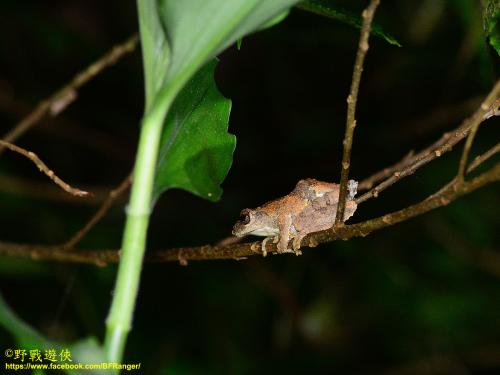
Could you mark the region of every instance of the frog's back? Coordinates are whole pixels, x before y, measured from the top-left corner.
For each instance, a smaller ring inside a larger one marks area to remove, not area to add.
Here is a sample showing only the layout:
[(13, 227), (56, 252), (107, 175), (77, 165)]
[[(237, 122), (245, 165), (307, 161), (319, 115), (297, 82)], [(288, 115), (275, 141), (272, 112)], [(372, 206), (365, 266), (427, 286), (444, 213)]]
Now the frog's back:
[(289, 214), (296, 215), (307, 205), (307, 201), (294, 194), (290, 194), (283, 197), (274, 200), (267, 203), (261, 207), (261, 210), (271, 215), (273, 214), (279, 216)]

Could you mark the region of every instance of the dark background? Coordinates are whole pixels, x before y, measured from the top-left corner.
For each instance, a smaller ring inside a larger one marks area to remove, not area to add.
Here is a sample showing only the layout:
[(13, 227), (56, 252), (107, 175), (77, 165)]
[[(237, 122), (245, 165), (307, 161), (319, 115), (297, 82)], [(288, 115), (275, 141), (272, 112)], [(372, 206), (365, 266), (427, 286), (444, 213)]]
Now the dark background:
[[(187, 268), (174, 264), (144, 265), (139, 297), (124, 362), (142, 362), (142, 374), (353, 373), (411, 374), (416, 373), (495, 374), (500, 372), (500, 254), (498, 250), (498, 185), (490, 185), (438, 210), (361, 238), (321, 246), (300, 256), (271, 256), (240, 261), (191, 262)], [(278, 26), (244, 39), (240, 52), (234, 46), (221, 55), (216, 77), (221, 92), (233, 101), (229, 130), (237, 136), (237, 147), (221, 201), (214, 204), (179, 190), (168, 191), (155, 207), (149, 232), (148, 250), (212, 243), (228, 236), (241, 208), (256, 206), (289, 192), (300, 178), (309, 177), (338, 182), (347, 98), (359, 33), (355, 28), (299, 10), (295, 10)], [(492, 58), (483, 40), (480, 3), (472, 0), (436, 1), (386, 1), (382, 1), (375, 20), (400, 41), (402, 49), (373, 36), (362, 81), (350, 176), (359, 180), (399, 160), (409, 151), (427, 146), (473, 111), (494, 82), (498, 58)], [(97, 193), (96, 198), (87, 202), (64, 195), (28, 161), (16, 154), (5, 152), (0, 159), (0, 240), (24, 243), (55, 244), (66, 241), (97, 209), (100, 197), (119, 183), (132, 168), (143, 105), (143, 89), (140, 54), (138, 49), (78, 91), (78, 100), (56, 119), (46, 119), (15, 143), (35, 152), (66, 181)], [(119, 1), (24, 1), (4, 0), (0, 2), (0, 133), (5, 134), (19, 119), (78, 72), (137, 29), (135, 3)], [(102, 339), (117, 267), (98, 268), (87, 266), (45, 263), (2, 257), (0, 261), (0, 289), (16, 313), (51, 339), (71, 341), (91, 335)], [(434, 192), (456, 174), (462, 143), (458, 148), (360, 206), (352, 222), (362, 221), (416, 203)], [(79, 246), (83, 248), (116, 248), (120, 245), (126, 200), (121, 200)], [(493, 119), (481, 128), (473, 147), (474, 155), (498, 143), (498, 119)], [(339, 1), (346, 9), (359, 14), (367, 1)], [(12, 337), (0, 329), (0, 346), (13, 345)]]

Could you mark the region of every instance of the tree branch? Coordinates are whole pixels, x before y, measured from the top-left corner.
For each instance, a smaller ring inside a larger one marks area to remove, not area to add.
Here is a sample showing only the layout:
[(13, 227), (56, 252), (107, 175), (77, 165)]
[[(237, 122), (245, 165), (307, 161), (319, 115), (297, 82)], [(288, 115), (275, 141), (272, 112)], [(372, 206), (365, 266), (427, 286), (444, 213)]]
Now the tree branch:
[(0, 174), (0, 194), (4, 193), (12, 195), (28, 197), (29, 199), (40, 200), (44, 200), (82, 206), (96, 207), (100, 205), (105, 201), (109, 194), (110, 190), (110, 186), (89, 185), (85, 185), (87, 191), (91, 191), (93, 195), (89, 195), (83, 200), (76, 196), (71, 195), (60, 189), (54, 189), (53, 182), (47, 182), (38, 179), (24, 178), (18, 176), (6, 175)]
[[(467, 181), (454, 180), (437, 193), (418, 203), (404, 209), (356, 224), (339, 226), (325, 231), (310, 234), (302, 242), (303, 246), (315, 247), (319, 244), (330, 242), (341, 239), (346, 240), (357, 237), (364, 237), (375, 231), (401, 222), (448, 204), (460, 197), (493, 182), (500, 180), (500, 162), (482, 174)], [(68, 251), (62, 246), (52, 246), (32, 245), (0, 242), (0, 255), (44, 261), (68, 262), (90, 264), (102, 267), (118, 261), (120, 257), (120, 251), (114, 250), (88, 250)], [(174, 249), (150, 252), (146, 257), (147, 262), (159, 262), (178, 261), (182, 264), (187, 264), (187, 260), (241, 259), (254, 255), (261, 255), (261, 242), (253, 242), (223, 246), (212, 246), (208, 245), (197, 247), (178, 248)], [(265, 246), (268, 253), (277, 253), (276, 245), (270, 242)]]
[(376, 9), (378, 7), (380, 0), (371, 0), (367, 8), (363, 11), (362, 16), (363, 20), (358, 48), (353, 73), (350, 93), (347, 99), (348, 106), (347, 111), (346, 128), (343, 143), (343, 154), (341, 166), (341, 174), (339, 196), (339, 200), (335, 222), (336, 227), (343, 222), (344, 218), (345, 205), (347, 197), (347, 187), (349, 175), (350, 163), (350, 158), (352, 146), (354, 130), (356, 126), (355, 114), (360, 82), (363, 69), (364, 60), (369, 47), (368, 41), (370, 34), (371, 26)]
[(383, 169), (375, 173), (361, 181), (358, 186), (358, 192), (368, 190), (372, 188), (374, 184), (385, 179), (390, 176), (396, 171), (402, 169), (410, 164), (414, 161), (414, 153), (412, 149), (408, 154), (404, 156), (402, 160), (391, 166)]
[(481, 164), (493, 156), (497, 153), (500, 152), (500, 143), (497, 143), (496, 145), (491, 148), (481, 155), (477, 156), (470, 164), (466, 172), (469, 174)]
[(500, 105), (500, 100), (497, 100), (500, 94), (500, 79), (495, 85), (487, 97), (470, 120), (471, 124), (470, 127), (470, 131), (463, 149), (457, 176), (459, 179), (463, 179), (471, 147), (480, 124), (485, 120), (493, 116)]
[(0, 146), (4, 147), (22, 155), (29, 159), (37, 166), (39, 170), (45, 174), (51, 179), (60, 187), (67, 192), (75, 196), (81, 197), (85, 197), (91, 195), (89, 192), (85, 191), (72, 187), (61, 179), (34, 153), (30, 151), (24, 149), (6, 141), (0, 140)]
[[(73, 248), (77, 243), (81, 241), (86, 234), (103, 218), (115, 202), (130, 186), (132, 179), (132, 172), (114, 189), (110, 191), (99, 193), (97, 198), (100, 200), (96, 203), (101, 203), (99, 208), (83, 227), (79, 230), (66, 242), (62, 244), (63, 247), (69, 249)], [(31, 189), (34, 182), (24, 183), (11, 178), (5, 179), (6, 183), (11, 188), (14, 181), (14, 187), (11, 191), (19, 192), (19, 189), (26, 190), (25, 184)], [(62, 194), (60, 195), (54, 194), (53, 189), (45, 191), (45, 195), (50, 195), (50, 199), (61, 199), (69, 196)], [(38, 185), (34, 189), (38, 195), (45, 186)], [(0, 175), (0, 189), (2, 186), (3, 179)], [(96, 195), (91, 196), (89, 195), (90, 198), (96, 198)], [(51, 186), (48, 183), (47, 186)]]
[(103, 218), (114, 203), (130, 186), (132, 181), (132, 173), (130, 173), (120, 184), (119, 186), (109, 192), (107, 199), (106, 199), (95, 213), (83, 227), (77, 232), (66, 242), (62, 246), (68, 249), (74, 248), (75, 245), (82, 240), (85, 235)]
[[(356, 200), (358, 204), (378, 195), (378, 193), (396, 182), (400, 179), (412, 173), (421, 166), (434, 159), (451, 150), (453, 146), (466, 136), (470, 125), (466, 120), (453, 132), (447, 133), (439, 140), (424, 150), (417, 154), (411, 151), (399, 162), (372, 175), (360, 182), (357, 190), (366, 190), (371, 188), (373, 184), (386, 178), (392, 175), (390, 179), (379, 185), (371, 191), (360, 197)], [(129, 187), (131, 180), (130, 174), (118, 187), (110, 192), (108, 197), (87, 224), (70, 239), (62, 245), (67, 248), (72, 248), (101, 220), (117, 198)], [(500, 144), (498, 144), (482, 155), (478, 156), (471, 164), (466, 173), (469, 173), (478, 166), (496, 153), (500, 151)], [(496, 113), (494, 108), (483, 117), (486, 119), (493, 116)], [(413, 166), (411, 173), (406, 174), (405, 169)], [(450, 134), (454, 134), (450, 142), (445, 142), (450, 138)], [(427, 162), (422, 163), (422, 160), (427, 160)], [(234, 236), (229, 238), (233, 240)]]
[(495, 99), (500, 94), (500, 79), (495, 85), (481, 105), (471, 117), (463, 121), (461, 125), (453, 131), (446, 133), (435, 143), (418, 153), (410, 157), (406, 156), (402, 161), (386, 169), (371, 176), (360, 184), (365, 188), (384, 175), (391, 175), (385, 180), (374, 188), (356, 199), (356, 203), (359, 204), (373, 197), (377, 197), (379, 193), (403, 178), (412, 174), (418, 169), (424, 165), (448, 152), (460, 141), (468, 135), (472, 127), (490, 117), (491, 108), (499, 104)]
[[(135, 34), (123, 43), (117, 45), (99, 59), (75, 76), (72, 80), (49, 97), (38, 104), (33, 111), (24, 118), (10, 131), (2, 138), (8, 142), (14, 142), (21, 136), (31, 128), (49, 112), (53, 117), (61, 112), (72, 102), (76, 99), (76, 94), (77, 90), (87, 83), (106, 68), (117, 62), (120, 58), (134, 50), (138, 42), (138, 35)], [(0, 156), (5, 149), (5, 145), (0, 145)]]

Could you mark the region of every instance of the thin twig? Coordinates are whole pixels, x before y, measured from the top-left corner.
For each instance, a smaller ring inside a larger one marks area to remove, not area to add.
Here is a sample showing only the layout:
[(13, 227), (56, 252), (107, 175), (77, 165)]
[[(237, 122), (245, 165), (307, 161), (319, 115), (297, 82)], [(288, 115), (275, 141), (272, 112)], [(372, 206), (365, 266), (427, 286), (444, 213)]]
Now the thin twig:
[(400, 180), (414, 173), (418, 169), (433, 160), (441, 156), (445, 153), (451, 151), (452, 147), (468, 135), (469, 128), (465, 122), (464, 125), (452, 132), (446, 133), (435, 143), (421, 152), (417, 154), (408, 161), (407, 165), (402, 168), (392, 172), (391, 176), (378, 185), (374, 188), (357, 198), (355, 203), (359, 204), (366, 201), (371, 198), (378, 197), (379, 193), (386, 189)]
[(385, 168), (375, 173), (361, 181), (358, 186), (358, 192), (368, 190), (372, 188), (374, 184), (385, 179), (393, 174), (394, 172), (404, 168), (413, 162), (414, 151), (412, 149), (408, 154), (404, 156), (402, 160), (391, 166)]
[(491, 109), (484, 115), (484, 119), (486, 120), (492, 117), (496, 116), (500, 116), (500, 98), (496, 100), (491, 107)]
[(497, 143), (496, 145), (491, 148), (481, 155), (477, 156), (470, 164), (466, 172), (469, 174), (481, 164), (490, 158), (497, 153), (500, 152), (500, 143)]
[[(130, 162), (130, 156), (133, 152), (127, 152), (132, 149), (131, 145), (115, 136), (106, 133), (104, 129), (90, 127), (63, 117), (51, 117), (50, 121), (44, 121), (49, 119), (45, 118), (41, 119), (39, 126), (32, 129), (48, 133), (49, 137), (53, 139), (57, 138), (65, 141), (69, 141), (73, 144), (81, 145), (90, 150), (101, 153), (107, 157), (112, 158), (118, 161)], [(0, 80), (0, 111), (10, 115), (13, 118), (21, 118), (32, 109), (32, 105), (18, 98), (14, 98), (12, 91), (5, 83)], [(51, 126), (42, 126), (48, 122)]]
[(122, 181), (118, 187), (109, 192), (108, 198), (104, 201), (100, 207), (96, 212), (82, 228), (73, 236), (66, 242), (62, 246), (69, 249), (74, 247), (105, 215), (112, 206), (117, 199), (129, 188), (132, 181), (132, 172)]
[(397, 139), (398, 143), (413, 142), (418, 138), (424, 137), (450, 124), (459, 123), (473, 112), (481, 103), (485, 96), (475, 96), (448, 106), (440, 106), (423, 116), (409, 119), (396, 129), (392, 139)]
[(457, 175), (457, 179), (463, 179), (465, 172), (470, 151), (472, 144), (480, 124), (485, 120), (494, 115), (500, 105), (500, 101), (498, 98), (500, 94), (500, 80), (499, 80), (471, 119), (471, 129), (464, 146)]
[[(471, 128), (478, 122), (483, 122), (489, 112), (483, 108), (491, 108), (496, 96), (500, 91), (500, 79), (488, 95), (481, 105), (471, 117), (463, 121), (459, 127), (452, 131), (446, 133), (437, 141), (430, 146), (409, 158), (407, 157), (400, 162), (381, 172), (391, 173), (388, 178), (371, 190), (362, 195), (356, 199), (357, 205), (371, 198), (377, 197), (379, 193), (386, 189), (401, 179), (412, 174), (418, 169), (424, 165), (450, 151), (460, 141), (468, 135)], [(368, 185), (373, 177), (373, 175), (366, 180), (362, 181), (360, 185)]]
[[(49, 97), (38, 104), (32, 112), (31, 112), (9, 131), (3, 138), (7, 142), (14, 142), (21, 136), (31, 128), (49, 112), (53, 117), (61, 112), (72, 102), (76, 99), (76, 91), (105, 69), (118, 61), (121, 57), (134, 50), (138, 42), (138, 36), (135, 34), (123, 43), (117, 45), (99, 59), (75, 76), (72, 80)], [(0, 156), (5, 149), (5, 146), (0, 145)]]
[(91, 195), (91, 193), (72, 187), (59, 178), (52, 170), (48, 168), (46, 164), (34, 153), (6, 141), (0, 140), (0, 146), (4, 147), (22, 155), (31, 160), (37, 166), (39, 170), (45, 174), (64, 190), (69, 193), (75, 196), (84, 197)]
[[(449, 107), (436, 110), (424, 117), (413, 120), (405, 126), (403, 126), (404, 130), (398, 135), (398, 139), (408, 138), (408, 128), (417, 129), (413, 135), (422, 135), (424, 130), (429, 130), (432, 128), (438, 127), (450, 122), (462, 120), (466, 116), (476, 109), (481, 104), (482, 97), (475, 97)], [(416, 155), (412, 149), (404, 158), (395, 164), (382, 170), (377, 172), (361, 181), (358, 186), (358, 193), (370, 189), (377, 183), (389, 177), (395, 172), (399, 171), (415, 162), (416, 156), (428, 153), (429, 149), (436, 149), (437, 145), (433, 144), (432, 146)]]
[(339, 196), (339, 200), (335, 222), (336, 227), (343, 222), (344, 216), (345, 204), (347, 197), (347, 187), (349, 175), (351, 150), (352, 146), (354, 130), (356, 126), (356, 121), (355, 114), (360, 82), (363, 69), (364, 60), (369, 47), (368, 41), (369, 39), (372, 21), (377, 7), (378, 7), (380, 0), (372, 0), (367, 8), (363, 11), (362, 16), (363, 20), (358, 49), (354, 66), (351, 86), (347, 101), (348, 106), (347, 111), (346, 128), (343, 143), (343, 154), (341, 166), (341, 174)]
[[(319, 244), (330, 242), (341, 239), (346, 240), (356, 237), (364, 237), (375, 231), (407, 220), (448, 204), (462, 196), (493, 182), (500, 180), (500, 163), (483, 173), (467, 181), (459, 181), (455, 179), (442, 190), (420, 202), (404, 209), (373, 219), (360, 223), (332, 228), (328, 230), (310, 234), (302, 242), (303, 246), (315, 247)], [(121, 254), (119, 250), (90, 250), (68, 251), (62, 246), (52, 246), (32, 245), (0, 242), (0, 255), (44, 261), (68, 262), (89, 264), (102, 266), (119, 261)], [(254, 255), (261, 255), (261, 242), (253, 242), (223, 246), (212, 246), (208, 245), (196, 247), (180, 248), (150, 252), (146, 257), (147, 262), (158, 262), (181, 261), (185, 264), (190, 260), (240, 259)], [(277, 254), (277, 249), (275, 243), (269, 243), (265, 246), (269, 253)]]
[(0, 193), (6, 193), (12, 195), (29, 197), (29, 199), (44, 200), (82, 206), (82, 205), (95, 207), (101, 204), (106, 198), (109, 192), (109, 187), (101, 186), (86, 186), (88, 191), (92, 191), (92, 195), (88, 196), (84, 199), (68, 194), (64, 191), (59, 189), (55, 189), (52, 181), (41, 180), (10, 175), (6, 175), (0, 174)]

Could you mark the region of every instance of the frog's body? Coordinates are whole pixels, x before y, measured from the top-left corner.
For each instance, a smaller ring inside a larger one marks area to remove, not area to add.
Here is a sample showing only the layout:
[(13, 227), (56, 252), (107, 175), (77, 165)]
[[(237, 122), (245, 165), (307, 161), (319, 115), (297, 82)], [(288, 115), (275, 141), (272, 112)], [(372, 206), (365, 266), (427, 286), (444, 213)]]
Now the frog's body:
[[(278, 252), (288, 252), (288, 241), (293, 238), (293, 249), (298, 255), (301, 241), (307, 234), (327, 229), (333, 226), (335, 219), (338, 204), (339, 188), (338, 184), (320, 181), (313, 179), (305, 179), (299, 181), (293, 191), (284, 197), (271, 201), (255, 209), (244, 209), (241, 213), (241, 219), (234, 225), (233, 234), (239, 237), (250, 235), (265, 236), (262, 246), (262, 251), (266, 255), (265, 243), (271, 239), (277, 242)], [(356, 185), (355, 181), (350, 181), (349, 193), (344, 216), (344, 221), (352, 216), (357, 207), (353, 199), (355, 194)]]

